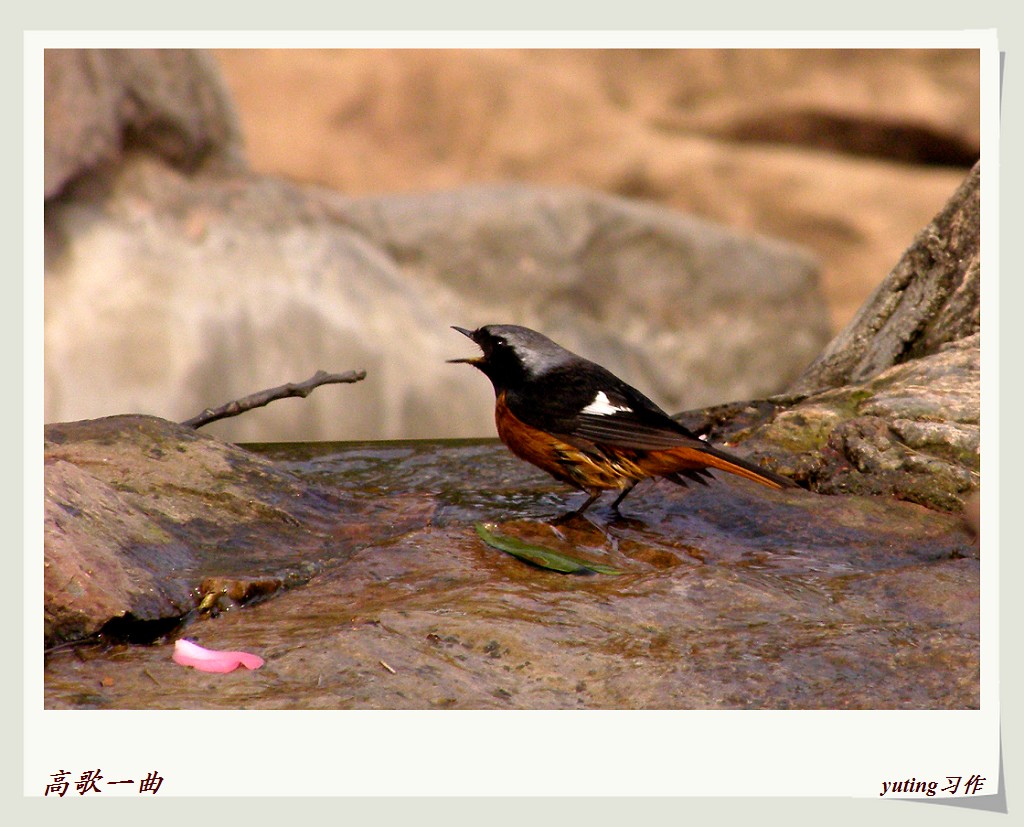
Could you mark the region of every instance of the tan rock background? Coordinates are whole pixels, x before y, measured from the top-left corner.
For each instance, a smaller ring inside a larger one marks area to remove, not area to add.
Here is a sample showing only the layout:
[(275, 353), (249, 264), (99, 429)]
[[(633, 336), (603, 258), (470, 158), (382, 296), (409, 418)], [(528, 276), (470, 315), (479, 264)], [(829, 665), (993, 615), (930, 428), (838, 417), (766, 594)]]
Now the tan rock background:
[(221, 50), (214, 53), (239, 112), (250, 163), (257, 171), (361, 194), (454, 187), (471, 183), (514, 180), (544, 184), (582, 186), (649, 200), (741, 229), (782, 238), (808, 247), (822, 259), (824, 286), (834, 329), (841, 328), (955, 190), (976, 158), (980, 140), (979, 58), (974, 50), (486, 50)]

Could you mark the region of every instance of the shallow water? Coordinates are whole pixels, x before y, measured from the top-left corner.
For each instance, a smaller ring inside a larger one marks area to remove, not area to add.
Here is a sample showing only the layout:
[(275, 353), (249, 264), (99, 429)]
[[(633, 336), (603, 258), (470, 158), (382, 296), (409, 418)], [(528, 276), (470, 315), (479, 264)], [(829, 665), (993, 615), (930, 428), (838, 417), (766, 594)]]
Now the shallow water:
[[(346, 513), (331, 514), (339, 541), (320, 555), (313, 579), (263, 602), (195, 620), (177, 632), (211, 648), (252, 650), (267, 659), (262, 670), (209, 676), (171, 663), (169, 640), (149, 646), (80, 647), (47, 656), (46, 706), (60, 708), (976, 708), (978, 704), (978, 546), (957, 517), (881, 498), (826, 497), (799, 490), (777, 491), (725, 475), (711, 486), (682, 488), (663, 481), (643, 483), (624, 501), (619, 518), (600, 502), (583, 517), (555, 526), (551, 520), (578, 505), (582, 497), (511, 456), (493, 440), (445, 442), (332, 443), (247, 446), (304, 479), (345, 495), (352, 503), (380, 504), (382, 517), (345, 532)], [(622, 575), (566, 575), (537, 568), (483, 543), (472, 528), (476, 522), (497, 523), (499, 532), (617, 568)], [(407, 506), (415, 515), (397, 535), (393, 518)]]

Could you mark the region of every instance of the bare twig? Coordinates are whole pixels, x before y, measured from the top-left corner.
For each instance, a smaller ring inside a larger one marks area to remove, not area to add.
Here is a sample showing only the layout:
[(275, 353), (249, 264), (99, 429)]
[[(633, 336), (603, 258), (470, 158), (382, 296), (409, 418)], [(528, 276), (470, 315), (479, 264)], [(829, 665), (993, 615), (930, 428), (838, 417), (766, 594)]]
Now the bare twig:
[(206, 409), (198, 415), (179, 424), (187, 427), (198, 428), (218, 420), (239, 415), (249, 410), (264, 406), (278, 399), (293, 397), (306, 397), (316, 388), (325, 384), (358, 382), (365, 378), (366, 372), (362, 370), (334, 374), (319, 370), (311, 378), (299, 383), (289, 383), (259, 392), (231, 402), (214, 409)]

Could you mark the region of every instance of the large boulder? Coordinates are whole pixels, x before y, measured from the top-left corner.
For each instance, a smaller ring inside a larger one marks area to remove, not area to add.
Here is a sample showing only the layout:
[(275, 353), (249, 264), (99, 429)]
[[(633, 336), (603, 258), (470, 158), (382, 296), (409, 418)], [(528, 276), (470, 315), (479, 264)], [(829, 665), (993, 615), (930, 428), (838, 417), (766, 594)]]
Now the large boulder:
[(939, 509), (959, 511), (980, 485), (981, 416), (980, 403), (980, 249), (980, 166), (976, 164), (946, 205), (920, 233), (862, 309), (785, 394), (762, 402), (723, 406), (681, 415), (682, 420), (722, 441), (744, 441), (744, 448), (823, 493), (889, 494)]

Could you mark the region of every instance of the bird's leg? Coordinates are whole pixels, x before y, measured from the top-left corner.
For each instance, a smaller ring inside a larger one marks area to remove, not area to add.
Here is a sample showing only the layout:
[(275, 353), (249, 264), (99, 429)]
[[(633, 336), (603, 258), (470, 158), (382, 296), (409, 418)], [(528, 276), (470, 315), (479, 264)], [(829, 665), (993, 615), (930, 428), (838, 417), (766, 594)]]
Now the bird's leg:
[(560, 524), (582, 515), (596, 500), (600, 496), (600, 491), (594, 491), (582, 505), (573, 511), (566, 513), (555, 519), (554, 524)]
[(633, 489), (636, 485), (638, 481), (634, 481), (624, 488), (618, 496), (612, 503), (611, 508), (614, 512), (618, 513), (618, 506), (622, 501)]

